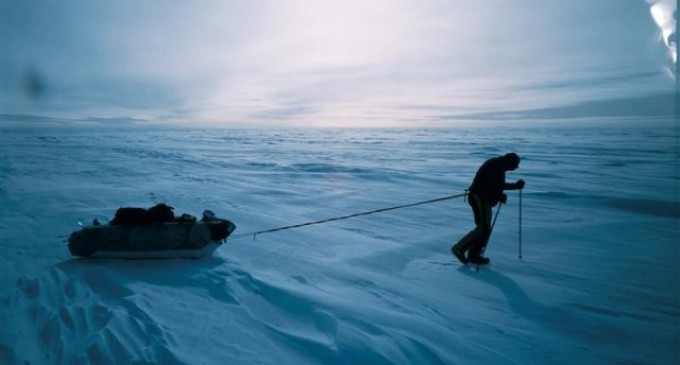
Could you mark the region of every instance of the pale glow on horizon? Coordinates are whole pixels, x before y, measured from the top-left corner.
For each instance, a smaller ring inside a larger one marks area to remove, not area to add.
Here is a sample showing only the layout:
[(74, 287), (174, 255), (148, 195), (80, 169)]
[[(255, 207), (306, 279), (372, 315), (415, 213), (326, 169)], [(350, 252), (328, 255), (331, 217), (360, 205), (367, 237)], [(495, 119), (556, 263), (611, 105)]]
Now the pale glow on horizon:
[[(472, 0), (417, 0), (333, 1), (291, 0), (272, 2), (211, 1), (167, 3), (161, 0), (106, 2), (33, 0), (4, 4), (2, 42), (3, 114), (34, 114), (58, 116), (70, 119), (133, 118), (157, 122), (220, 123), (227, 125), (444, 125), (456, 122), (457, 116), (578, 104), (585, 101), (665, 92), (674, 86), (659, 69), (668, 63), (665, 48), (649, 46), (658, 21), (666, 25), (668, 12), (654, 10), (661, 1), (648, 4), (640, 0), (617, 0), (550, 2), (490, 0), (486, 5)], [(46, 92), (36, 99), (21, 79), (27, 68), (35, 75), (41, 75)]]

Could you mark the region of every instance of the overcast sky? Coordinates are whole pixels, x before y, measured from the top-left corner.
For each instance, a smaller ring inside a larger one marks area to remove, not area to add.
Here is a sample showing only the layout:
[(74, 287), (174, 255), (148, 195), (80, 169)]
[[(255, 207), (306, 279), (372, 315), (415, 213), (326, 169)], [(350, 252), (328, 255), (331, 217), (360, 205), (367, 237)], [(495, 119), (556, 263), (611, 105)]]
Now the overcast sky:
[(465, 119), (540, 118), (607, 116), (625, 105), (627, 113), (668, 114), (677, 95), (672, 56), (675, 0), (358, 0), (210, 1), (2, 0), (0, 7), (1, 47), (0, 121), (41, 120), (90, 121), (94, 122), (213, 123), (226, 126), (448, 126)]

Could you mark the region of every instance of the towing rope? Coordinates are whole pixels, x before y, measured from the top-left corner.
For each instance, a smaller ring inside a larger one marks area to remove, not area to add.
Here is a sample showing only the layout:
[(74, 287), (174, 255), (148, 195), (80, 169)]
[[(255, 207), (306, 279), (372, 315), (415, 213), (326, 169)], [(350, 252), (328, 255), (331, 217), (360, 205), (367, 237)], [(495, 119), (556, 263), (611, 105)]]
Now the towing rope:
[(387, 211), (422, 205), (453, 199), (466, 196), (466, 193), (465, 193), (437, 198), (425, 201), (397, 206), (368, 211), (342, 216), (330, 218), (322, 220), (287, 226), (271, 229), (237, 235), (233, 237), (234, 239), (247, 236), (253, 235), (253, 241), (258, 234), (268, 233), (306, 226), (319, 224), (347, 219), (355, 217), (368, 215)]

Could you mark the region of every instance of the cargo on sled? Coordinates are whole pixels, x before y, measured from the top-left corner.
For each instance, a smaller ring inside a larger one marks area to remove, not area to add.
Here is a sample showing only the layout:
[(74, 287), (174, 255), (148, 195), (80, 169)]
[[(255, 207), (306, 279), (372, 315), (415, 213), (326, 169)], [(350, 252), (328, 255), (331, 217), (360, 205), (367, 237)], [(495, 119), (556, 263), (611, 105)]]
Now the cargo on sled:
[(96, 219), (91, 226), (84, 227), (70, 235), (68, 247), (72, 255), (80, 257), (95, 258), (155, 259), (168, 258), (199, 258), (211, 254), (223, 244), (236, 227), (231, 221), (217, 217), (209, 209), (204, 212), (201, 221), (186, 213), (176, 218), (172, 207), (164, 204), (159, 204), (151, 208), (119, 208), (114, 218), (109, 224), (100, 224)]

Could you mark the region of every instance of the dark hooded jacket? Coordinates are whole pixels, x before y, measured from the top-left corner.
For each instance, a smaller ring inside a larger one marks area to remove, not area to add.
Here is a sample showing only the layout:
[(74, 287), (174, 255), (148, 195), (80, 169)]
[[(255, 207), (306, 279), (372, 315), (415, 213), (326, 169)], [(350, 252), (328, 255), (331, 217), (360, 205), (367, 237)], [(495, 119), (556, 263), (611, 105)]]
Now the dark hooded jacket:
[(516, 184), (509, 184), (505, 183), (505, 173), (507, 170), (507, 161), (502, 155), (488, 160), (481, 166), (477, 172), (472, 184), (469, 188), (470, 192), (475, 194), (488, 202), (493, 207), (500, 201), (504, 190), (516, 189)]

